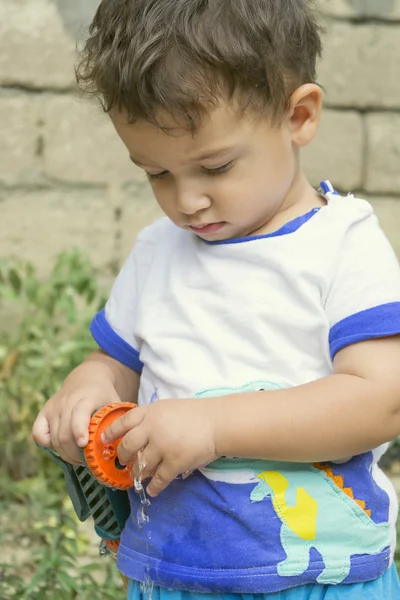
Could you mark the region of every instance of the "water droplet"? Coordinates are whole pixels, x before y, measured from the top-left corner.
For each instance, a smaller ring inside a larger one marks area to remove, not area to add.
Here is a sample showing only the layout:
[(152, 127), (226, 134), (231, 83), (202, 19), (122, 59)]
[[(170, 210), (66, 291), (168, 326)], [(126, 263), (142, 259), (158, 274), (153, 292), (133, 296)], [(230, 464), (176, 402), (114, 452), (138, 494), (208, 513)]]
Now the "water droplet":
[(140, 494), (143, 490), (143, 486), (141, 481), (137, 477), (134, 479), (134, 483), (135, 491)]
[(103, 452), (103, 456), (104, 460), (109, 460), (115, 457), (115, 451), (114, 447), (110, 444), (106, 444), (104, 447)]
[(139, 528), (141, 528), (149, 522), (149, 518), (147, 514), (145, 512), (145, 507), (142, 505), (138, 508), (137, 513), (137, 523)]

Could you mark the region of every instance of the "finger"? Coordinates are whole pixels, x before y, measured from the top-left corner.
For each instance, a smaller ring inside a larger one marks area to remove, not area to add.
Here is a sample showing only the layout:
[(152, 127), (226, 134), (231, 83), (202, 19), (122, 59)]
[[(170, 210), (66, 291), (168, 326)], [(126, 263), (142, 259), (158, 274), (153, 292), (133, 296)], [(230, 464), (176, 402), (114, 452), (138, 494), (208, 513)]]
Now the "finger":
[(82, 458), (80, 450), (77, 445), (74, 438), (71, 427), (71, 413), (69, 412), (63, 414), (60, 419), (58, 427), (58, 432), (59, 454), (66, 460), (72, 464), (78, 465), (82, 464)]
[(60, 445), (58, 440), (58, 436), (59, 418), (53, 418), (50, 428), (51, 445), (54, 450), (59, 454), (60, 454)]
[(143, 428), (135, 428), (127, 433), (122, 439), (118, 446), (118, 450), (117, 451), (119, 460), (122, 465), (126, 465), (135, 459), (138, 452), (147, 445), (148, 441), (147, 434)]
[(63, 459), (67, 462), (75, 466), (81, 466), (83, 462), (79, 450), (76, 446), (76, 450), (71, 454), (69, 451), (68, 453), (63, 450), (61, 450), (58, 452)]
[(40, 412), (34, 422), (32, 429), (32, 436), (34, 441), (38, 444), (45, 447), (50, 447), (51, 445), (50, 425), (45, 415), (41, 412)]
[(56, 419), (52, 421), (50, 433), (51, 437), (51, 445), (60, 457), (64, 460), (69, 463), (78, 465), (81, 464), (76, 458), (75, 454), (69, 455), (71, 454), (63, 449), (63, 444), (60, 439), (60, 419)]
[(72, 409), (70, 419), (70, 426), (73, 438), (78, 446), (82, 448), (87, 445), (89, 437), (89, 425), (93, 413), (100, 408), (98, 401), (87, 399), (89, 398), (82, 398), (77, 402), (75, 403)]
[(162, 462), (158, 467), (154, 475), (146, 489), (148, 496), (155, 497), (162, 491), (179, 475), (179, 471), (168, 466), (166, 463)]
[(103, 443), (109, 443), (126, 434), (141, 423), (144, 417), (144, 411), (142, 408), (138, 407), (130, 410), (121, 417), (113, 422), (103, 433), (101, 437)]

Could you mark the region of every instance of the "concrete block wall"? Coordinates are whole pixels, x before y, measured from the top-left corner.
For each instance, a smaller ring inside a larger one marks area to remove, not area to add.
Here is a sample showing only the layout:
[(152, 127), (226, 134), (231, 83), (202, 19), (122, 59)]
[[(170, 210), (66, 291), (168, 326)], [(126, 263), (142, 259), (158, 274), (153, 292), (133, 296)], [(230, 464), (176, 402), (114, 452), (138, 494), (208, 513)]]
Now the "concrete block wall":
[[(106, 275), (115, 271), (131, 248), (138, 230), (160, 215), (145, 178), (130, 162), (108, 119), (97, 105), (80, 100), (75, 90), (73, 66), (76, 61), (76, 49), (95, 10), (99, 0), (0, 0), (0, 256), (15, 255), (32, 260), (43, 275), (49, 270), (57, 252), (77, 245), (87, 252), (97, 267)], [(327, 29), (324, 57), (319, 68), (320, 80), (326, 91), (326, 109), (317, 139), (304, 153), (304, 166), (313, 184), (318, 185), (319, 180), (329, 178), (341, 192), (353, 191), (371, 200), (391, 241), (400, 255), (400, 103), (400, 0), (319, 0), (318, 4)]]
[(326, 30), (324, 54), (319, 69), (319, 80), (325, 91), (325, 110), (319, 133), (313, 144), (305, 150), (303, 160), (304, 167), (315, 186), (320, 177), (329, 178), (341, 192), (351, 191), (371, 201), (392, 244), (400, 258), (400, 20), (400, 0), (317, 0)]

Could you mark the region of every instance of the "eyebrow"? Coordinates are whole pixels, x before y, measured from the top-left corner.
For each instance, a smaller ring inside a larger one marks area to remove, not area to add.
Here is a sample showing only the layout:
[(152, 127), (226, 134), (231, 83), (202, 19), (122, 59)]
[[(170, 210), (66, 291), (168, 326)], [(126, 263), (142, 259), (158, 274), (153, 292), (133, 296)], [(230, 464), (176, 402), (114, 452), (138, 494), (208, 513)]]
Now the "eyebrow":
[(231, 147), (225, 147), (217, 149), (208, 151), (207, 151), (191, 160), (194, 162), (205, 160), (210, 158), (214, 158), (216, 156), (224, 154), (233, 148)]
[[(218, 149), (207, 151), (202, 154), (197, 156), (190, 160), (191, 163), (198, 162), (212, 158), (214, 158), (217, 156), (222, 155), (232, 149), (232, 147), (224, 147)], [(130, 160), (136, 165), (142, 168), (144, 167), (144, 164), (139, 160), (135, 158), (131, 155), (129, 155)]]

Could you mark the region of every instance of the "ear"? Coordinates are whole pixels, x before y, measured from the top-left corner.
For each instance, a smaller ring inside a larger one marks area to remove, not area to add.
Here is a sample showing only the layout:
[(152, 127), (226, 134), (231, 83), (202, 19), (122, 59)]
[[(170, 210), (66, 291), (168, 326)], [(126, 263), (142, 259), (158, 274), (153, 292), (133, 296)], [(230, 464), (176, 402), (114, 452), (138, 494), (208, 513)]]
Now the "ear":
[(308, 145), (314, 138), (318, 128), (321, 116), (323, 94), (321, 88), (315, 84), (304, 84), (295, 90), (290, 99), (289, 123), (291, 136), (293, 144), (299, 147)]

